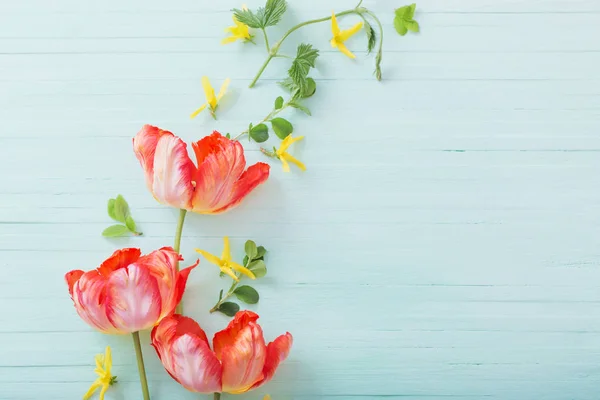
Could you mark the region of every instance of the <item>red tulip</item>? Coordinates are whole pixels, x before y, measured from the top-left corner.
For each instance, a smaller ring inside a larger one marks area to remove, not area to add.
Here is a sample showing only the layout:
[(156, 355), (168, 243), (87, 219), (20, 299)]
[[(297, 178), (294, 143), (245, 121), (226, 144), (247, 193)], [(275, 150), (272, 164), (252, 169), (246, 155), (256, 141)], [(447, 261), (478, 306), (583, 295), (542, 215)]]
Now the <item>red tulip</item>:
[(152, 342), (166, 370), (171, 376), (188, 390), (201, 393), (224, 392), (239, 394), (258, 387), (271, 380), (280, 363), (286, 359), (292, 345), (292, 336), (289, 332), (280, 336), (266, 346), (263, 336), (262, 329), (255, 321), (260, 317), (251, 311), (238, 312), (226, 329), (214, 334), (212, 351), (206, 335), (195, 320), (179, 315), (174, 315), (166, 318), (152, 330)]
[(150, 328), (174, 312), (176, 305), (181, 301), (189, 273), (198, 263), (180, 271), (176, 270), (176, 263), (182, 259), (171, 247), (166, 247), (141, 257), (140, 249), (130, 248), (118, 250), (96, 269), (86, 272), (79, 270), (70, 271), (65, 276), (74, 305), (81, 318), (92, 327), (104, 333), (119, 334), (131, 333)]
[(256, 187), (268, 179), (270, 165), (259, 162), (245, 170), (246, 164), (242, 145), (238, 142), (229, 139), (216, 132), (192, 144), (197, 160), (197, 167), (191, 160), (187, 152), (187, 145), (178, 137), (172, 133), (150, 125), (145, 125), (133, 140), (134, 151), (145, 173), (147, 186), (157, 201), (178, 208), (203, 214), (213, 214), (223, 212), (237, 205)]

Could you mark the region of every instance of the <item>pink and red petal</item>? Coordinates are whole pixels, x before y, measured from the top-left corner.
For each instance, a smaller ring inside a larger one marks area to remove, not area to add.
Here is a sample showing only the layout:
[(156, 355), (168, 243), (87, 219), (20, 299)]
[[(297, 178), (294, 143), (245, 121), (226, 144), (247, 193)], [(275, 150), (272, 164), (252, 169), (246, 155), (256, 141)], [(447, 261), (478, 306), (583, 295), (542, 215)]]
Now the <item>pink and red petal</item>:
[(145, 124), (134, 138), (133, 141), (134, 152), (140, 163), (144, 171), (148, 188), (152, 191), (152, 185), (154, 178), (154, 160), (156, 148), (159, 140), (161, 136), (166, 135), (174, 136), (171, 132), (163, 130), (157, 127)]
[(140, 257), (141, 253), (140, 249), (136, 248), (124, 248), (116, 251), (106, 260), (98, 268), (98, 272), (103, 275), (107, 277), (111, 274), (110, 273), (120, 268), (123, 268), (137, 261)]
[(291, 349), (293, 342), (293, 337), (289, 332), (283, 335), (282, 335), (277, 338), (267, 346), (266, 359), (263, 371), (263, 379), (255, 383), (251, 389), (254, 389), (270, 381), (274, 375), (280, 363), (286, 359)]
[(112, 273), (108, 279), (107, 288), (108, 301), (106, 306), (108, 318), (117, 329), (123, 332), (130, 333), (150, 328), (157, 322), (161, 312), (162, 302), (156, 278), (151, 275), (148, 269), (136, 264), (132, 264), (125, 268), (120, 269)]
[(65, 280), (68, 286), (69, 292), (72, 298), (73, 292), (73, 287), (75, 284), (81, 277), (84, 273), (84, 271), (80, 270), (73, 270), (65, 274)]
[(164, 135), (159, 138), (154, 156), (153, 173), (153, 178), (151, 191), (156, 199), (160, 202), (182, 209), (191, 209), (191, 203), (194, 192), (194, 188), (192, 182), (192, 177), (196, 169), (188, 155), (185, 143), (178, 137), (171, 135)]
[(121, 332), (112, 324), (107, 315), (106, 309), (107, 301), (107, 278), (100, 274), (95, 269), (82, 274), (78, 280), (74, 283), (72, 294), (73, 301), (76, 309), (81, 318), (92, 327), (104, 333), (127, 333)]
[(249, 167), (241, 176), (234, 186), (228, 203), (222, 207), (213, 211), (214, 214), (226, 211), (231, 208), (237, 205), (253, 190), (259, 185), (265, 182), (269, 178), (270, 165), (260, 162)]
[(261, 327), (254, 322), (250, 322), (242, 329), (237, 334), (233, 343), (221, 350), (220, 358), (223, 368), (223, 375), (222, 379), (223, 391), (236, 394), (244, 392), (248, 390), (258, 381), (263, 379), (263, 373), (266, 357), (266, 347)]
[(213, 338), (213, 348), (218, 358), (221, 358), (221, 353), (224, 348), (233, 344), (239, 332), (251, 323), (255, 322), (260, 318), (257, 314), (251, 311), (243, 311), (237, 312), (233, 319), (231, 320), (226, 328), (216, 333)]
[(167, 308), (164, 308), (165, 315), (168, 315), (174, 312), (176, 307), (181, 301), (183, 297), (186, 287), (188, 278), (191, 271), (199, 264), (200, 260), (198, 259), (195, 263), (188, 267), (183, 269), (179, 272), (177, 280), (176, 285), (173, 291), (173, 300)]
[(170, 351), (174, 369), (170, 372), (182, 386), (191, 391), (202, 393), (208, 393), (221, 392), (222, 367), (220, 362), (215, 355), (210, 349), (206, 341), (194, 335), (186, 333), (176, 338), (170, 347)]

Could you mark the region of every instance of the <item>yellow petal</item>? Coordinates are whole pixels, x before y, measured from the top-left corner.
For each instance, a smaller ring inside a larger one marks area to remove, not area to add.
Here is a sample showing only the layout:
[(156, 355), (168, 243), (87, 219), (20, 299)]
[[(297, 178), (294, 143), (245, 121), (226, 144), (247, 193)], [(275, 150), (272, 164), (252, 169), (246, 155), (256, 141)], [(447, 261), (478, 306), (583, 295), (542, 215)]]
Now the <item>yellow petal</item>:
[(288, 153), (284, 153), (281, 157), (290, 162), (294, 164), (304, 171), (306, 170), (306, 166), (301, 162), (299, 160), (292, 156)]
[(224, 244), (224, 246), (222, 254), (221, 259), (226, 262), (229, 262), (231, 259), (230, 242), (228, 237), (227, 236), (223, 238)]
[(210, 83), (209, 78), (205, 76), (203, 77), (202, 78), (202, 85), (205, 92), (205, 96), (208, 104), (213, 108), (216, 106), (216, 99), (214, 90)]
[(194, 118), (207, 107), (208, 104), (206, 103), (192, 113), (190, 116), (190, 118)]
[(271, 400), (271, 396), (267, 394), (267, 395), (264, 396), (263, 400)]
[(95, 380), (97, 381), (94, 381), (84, 396), (83, 395), (83, 400), (86, 400), (90, 398), (98, 388), (102, 386), (102, 384), (100, 380)]
[(217, 102), (221, 100), (221, 99), (224, 95), (231, 81), (228, 77), (223, 83), (217, 96)]
[(337, 48), (344, 54), (350, 58), (354, 59), (355, 57), (355, 55), (348, 50), (348, 49), (343, 43), (339, 42)]
[(231, 268), (225, 267), (221, 267), (221, 271), (231, 277), (234, 281), (238, 282), (239, 280), (239, 279), (233, 272)]
[(252, 279), (256, 279), (256, 278), (252, 271), (251, 272), (248, 268), (241, 266), (241, 265), (234, 262), (229, 262), (229, 266), (236, 271), (245, 275)]
[(331, 21), (332, 21), (331, 27), (332, 33), (334, 37), (338, 35), (340, 33), (340, 29), (338, 24), (336, 16), (334, 11), (332, 11), (332, 17)]
[(240, 39), (239, 37), (235, 36), (230, 36), (223, 39), (222, 38), (221, 44), (223, 45), (231, 43), (236, 41)]
[(333, 48), (337, 48), (338, 47), (338, 43), (335, 37), (330, 40), (330, 43)]
[(300, 136), (295, 138), (292, 137), (292, 134), (289, 134), (282, 142), (282, 143), (280, 147), (277, 151), (278, 156), (279, 155), (284, 154), (291, 145), (292, 144), (296, 142), (304, 139), (304, 136)]
[(104, 368), (106, 372), (106, 373), (109, 377), (111, 375), (112, 359), (112, 354), (110, 346), (107, 346), (105, 351)]
[(206, 260), (220, 267), (222, 264), (222, 260), (217, 257), (203, 250), (197, 249), (194, 250), (206, 258)]
[(290, 172), (290, 168), (288, 163), (286, 159), (282, 156), (279, 158), (282, 163), (283, 171), (286, 172)]
[(101, 391), (99, 395), (99, 400), (104, 400), (106, 391), (107, 391), (109, 386), (108, 384), (104, 384), (102, 387)]
[(95, 371), (104, 371), (104, 361), (105, 359), (104, 354), (99, 354), (95, 356), (95, 359), (96, 367)]
[(345, 41), (362, 29), (363, 25), (363, 22), (360, 22), (356, 24), (351, 28), (346, 30), (341, 31), (339, 34), (339, 38), (343, 41)]

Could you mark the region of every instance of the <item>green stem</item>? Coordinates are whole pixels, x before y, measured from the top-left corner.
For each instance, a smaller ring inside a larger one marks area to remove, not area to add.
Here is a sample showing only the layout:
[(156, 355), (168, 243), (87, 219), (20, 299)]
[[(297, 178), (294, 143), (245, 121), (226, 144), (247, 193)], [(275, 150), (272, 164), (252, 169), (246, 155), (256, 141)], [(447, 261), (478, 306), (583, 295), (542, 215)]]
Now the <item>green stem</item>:
[(221, 393), (219, 393), (215, 392), (214, 395), (214, 400), (220, 400), (221, 398)]
[(381, 80), (381, 70), (380, 66), (382, 57), (382, 49), (384, 30), (383, 32), (383, 27), (380, 21), (376, 15), (372, 12), (368, 10), (364, 9), (364, 13), (368, 14), (370, 16), (375, 20), (379, 27), (380, 35), (379, 41), (378, 52), (376, 58), (376, 69), (375, 73), (378, 80)]
[(268, 37), (265, 29), (263, 27), (262, 30), (263, 34), (265, 41), (265, 42), (267, 53), (271, 52), (270, 51), (270, 49)]
[[(182, 232), (186, 214), (187, 214), (187, 210), (181, 208), (180, 212), (174, 240), (174, 251), (179, 254), (180, 253), (180, 249)], [(182, 314), (183, 312), (183, 307), (181, 301), (176, 307), (175, 313)], [(179, 261), (177, 261), (175, 267), (178, 272), (179, 270)]]
[(137, 361), (138, 368), (140, 379), (141, 386), (144, 400), (150, 400), (150, 398), (148, 386), (145, 369), (141, 347), (140, 341), (139, 332), (133, 332), (132, 334), (133, 338)]
[[(230, 288), (226, 294), (212, 307), (209, 312), (212, 313), (216, 312), (218, 310), (222, 303), (224, 303), (228, 298), (232, 296), (239, 283), (239, 279), (238, 281), (234, 280)], [(239, 278), (239, 276), (238, 275), (238, 280)]]
[[(332, 19), (332, 15), (327, 17), (311, 20), (298, 24), (287, 31), (279, 41), (275, 43), (269, 51), (269, 55), (252, 81), (249, 86), (250, 88), (254, 87), (254, 86), (268, 65), (272, 58), (276, 56), (279, 49), (282, 44), (288, 36), (297, 30), (305, 26), (313, 24), (327, 21)], [(335, 14), (336, 17), (339, 17), (350, 14), (358, 14), (362, 13), (356, 8), (344, 11)]]

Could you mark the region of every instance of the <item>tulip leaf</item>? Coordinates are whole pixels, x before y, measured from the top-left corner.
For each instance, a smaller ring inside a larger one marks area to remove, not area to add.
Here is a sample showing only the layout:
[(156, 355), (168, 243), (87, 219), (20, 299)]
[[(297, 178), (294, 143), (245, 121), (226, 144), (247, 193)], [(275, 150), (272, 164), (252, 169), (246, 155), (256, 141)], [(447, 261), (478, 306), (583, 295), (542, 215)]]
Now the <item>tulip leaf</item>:
[(258, 303), (259, 299), (259, 294), (255, 289), (247, 285), (237, 287), (234, 292), (234, 293), (239, 300), (245, 303), (250, 304), (254, 304)]
[(265, 276), (267, 272), (266, 263), (262, 260), (256, 260), (252, 262), (251, 262), (247, 269), (251, 270), (256, 277), (256, 278), (260, 278)]
[(124, 225), (117, 224), (109, 227), (105, 229), (101, 234), (105, 237), (118, 237), (127, 235), (129, 233), (129, 229)]
[(249, 131), (249, 135), (255, 142), (260, 143), (264, 142), (269, 139), (267, 138), (269, 137), (268, 132), (268, 127), (264, 124), (262, 123), (260, 124), (252, 127)]
[(120, 222), (125, 223), (127, 218), (129, 215), (129, 208), (128, 204), (122, 195), (118, 195), (115, 200), (114, 209), (115, 220), (116, 220)]
[(273, 130), (278, 137), (283, 140), (290, 134), (293, 132), (293, 125), (287, 120), (283, 118), (278, 117), (271, 120)]
[(254, 241), (250, 240), (247, 240), (245, 244), (245, 252), (248, 258), (252, 260), (256, 257), (257, 253), (257, 247)]
[(280, 110), (283, 106), (284, 102), (284, 100), (282, 96), (280, 96), (275, 100), (274, 107), (276, 110)]
[(233, 317), (240, 309), (239, 305), (235, 303), (231, 302), (225, 302), (221, 304), (220, 304), (219, 308), (216, 310), (230, 317)]

